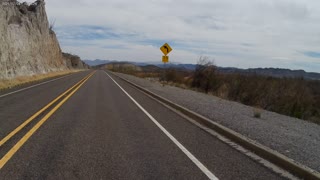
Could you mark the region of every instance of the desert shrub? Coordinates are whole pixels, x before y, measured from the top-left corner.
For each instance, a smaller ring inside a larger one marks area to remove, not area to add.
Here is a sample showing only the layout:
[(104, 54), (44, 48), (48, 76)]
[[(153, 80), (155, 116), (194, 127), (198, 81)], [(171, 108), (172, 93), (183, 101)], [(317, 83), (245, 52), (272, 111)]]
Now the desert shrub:
[(30, 4), (30, 6), (28, 8), (29, 11), (36, 12), (37, 9), (36, 9), (39, 4), (40, 6), (40, 4), (45, 2), (42, 0), (36, 0), (34, 3)]
[(28, 3), (26, 2), (24, 2), (22, 3), (18, 5), (17, 5), (19, 9), (19, 11), (22, 13), (20, 14), (25, 14), (23, 15), (27, 14), (28, 8)]
[(35, 12), (36, 12), (37, 4), (34, 3), (32, 4), (28, 7), (28, 11)]
[(216, 65), (215, 67), (213, 61), (210, 61), (208, 57), (200, 57), (200, 58), (196, 66), (196, 68), (193, 76), (192, 87), (198, 88), (206, 92), (207, 94), (210, 90), (213, 91), (216, 84), (217, 79), (216, 76)]
[(134, 75), (141, 78), (156, 78), (160, 77), (160, 73), (154, 72), (146, 72), (142, 71), (140, 72), (136, 72), (132, 75)]
[(49, 30), (50, 34), (54, 34), (54, 32), (55, 20), (51, 20), (49, 24)]
[(170, 68), (166, 69), (163, 73), (164, 73), (162, 77), (161, 76), (160, 80), (165, 81), (173, 82), (178, 83), (182, 83), (184, 78), (184, 72), (182, 72), (174, 68)]
[[(264, 109), (295, 117), (305, 119), (309, 119), (312, 117), (318, 117), (319, 115), (319, 96), (317, 97), (315, 91), (319, 91), (317, 85), (318, 87), (319, 82), (313, 84), (309, 84), (312, 82), (302, 79), (284, 78), (276, 78), (253, 75), (228, 75), (221, 79), (226, 85), (228, 88), (227, 99), (240, 102), (247, 105), (260, 107)], [(314, 86), (313, 90), (310, 86)]]
[(176, 81), (177, 77), (177, 73), (176, 70), (171, 68), (172, 69), (167, 69), (165, 72), (165, 80), (168, 81), (172, 81), (172, 82)]

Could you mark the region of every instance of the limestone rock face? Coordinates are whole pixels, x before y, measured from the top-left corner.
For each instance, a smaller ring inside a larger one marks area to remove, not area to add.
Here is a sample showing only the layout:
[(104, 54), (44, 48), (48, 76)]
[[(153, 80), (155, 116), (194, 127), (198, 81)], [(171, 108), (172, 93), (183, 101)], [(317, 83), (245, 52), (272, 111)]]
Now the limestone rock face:
[(89, 69), (90, 67), (85, 63), (81, 60), (79, 56), (70, 54), (68, 53), (61, 53), (63, 54), (63, 58), (66, 63), (68, 68), (71, 69)]
[(45, 4), (44, 0), (38, 0), (34, 3), (30, 5), (23, 3), (22, 4), (14, 0), (0, 0), (0, 79), (9, 79), (18, 76), (25, 76), (42, 73), (67, 69), (67, 65), (63, 58), (59, 43), (54, 32), (50, 28), (45, 9)]

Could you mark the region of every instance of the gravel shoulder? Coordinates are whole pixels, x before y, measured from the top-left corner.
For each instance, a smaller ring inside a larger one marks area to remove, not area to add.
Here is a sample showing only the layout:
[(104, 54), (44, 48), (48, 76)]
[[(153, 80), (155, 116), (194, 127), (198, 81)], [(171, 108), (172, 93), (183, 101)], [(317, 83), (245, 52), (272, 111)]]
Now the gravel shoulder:
[(268, 111), (261, 110), (261, 118), (254, 118), (253, 116), (254, 108), (235, 102), (222, 99), (211, 95), (171, 86), (163, 86), (158, 82), (129, 75), (119, 73), (115, 73), (119, 76), (137, 84), (155, 93), (189, 109), (207, 117), (214, 121), (219, 123), (243, 135), (277, 151), (319, 172), (320, 172), (320, 126), (316, 124)]

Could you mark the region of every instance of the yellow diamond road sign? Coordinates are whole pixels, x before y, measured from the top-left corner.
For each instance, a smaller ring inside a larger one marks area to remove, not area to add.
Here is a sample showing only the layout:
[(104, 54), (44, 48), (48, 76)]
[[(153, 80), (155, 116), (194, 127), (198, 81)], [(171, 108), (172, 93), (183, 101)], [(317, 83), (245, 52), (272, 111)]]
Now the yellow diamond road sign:
[(163, 53), (165, 55), (169, 54), (172, 50), (172, 48), (168, 45), (170, 44), (165, 43), (160, 49)]

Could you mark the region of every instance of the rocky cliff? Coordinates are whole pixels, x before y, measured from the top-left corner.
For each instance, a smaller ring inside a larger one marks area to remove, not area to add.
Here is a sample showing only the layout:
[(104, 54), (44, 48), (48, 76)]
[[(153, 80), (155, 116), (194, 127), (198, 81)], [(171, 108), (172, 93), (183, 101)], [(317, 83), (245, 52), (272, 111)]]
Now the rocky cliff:
[(15, 0), (0, 0), (0, 79), (8, 79), (20, 76), (24, 76), (68, 69), (65, 59), (63, 58), (59, 43), (54, 32), (50, 26), (48, 21), (45, 9), (45, 4), (44, 0), (37, 0), (36, 2), (29, 5), (26, 3), (20, 3)]
[(70, 69), (88, 69), (91, 67), (81, 60), (79, 56), (70, 54), (68, 53), (61, 53), (63, 54), (63, 58), (66, 63), (67, 67)]

